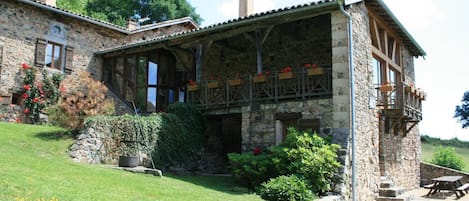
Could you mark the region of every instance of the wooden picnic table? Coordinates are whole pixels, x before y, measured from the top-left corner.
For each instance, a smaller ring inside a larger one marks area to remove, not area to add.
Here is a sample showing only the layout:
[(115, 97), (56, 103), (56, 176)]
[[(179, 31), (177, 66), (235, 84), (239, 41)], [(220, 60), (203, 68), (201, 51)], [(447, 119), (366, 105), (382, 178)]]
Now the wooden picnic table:
[(436, 178), (432, 179), (433, 183), (425, 186), (425, 188), (430, 189), (430, 190), (427, 195), (428, 196), (432, 195), (443, 190), (452, 192), (457, 196), (455, 197), (459, 198), (464, 195), (464, 194), (463, 190), (460, 190), (460, 188), (467, 185), (468, 184), (462, 185), (461, 182), (462, 176), (443, 176)]

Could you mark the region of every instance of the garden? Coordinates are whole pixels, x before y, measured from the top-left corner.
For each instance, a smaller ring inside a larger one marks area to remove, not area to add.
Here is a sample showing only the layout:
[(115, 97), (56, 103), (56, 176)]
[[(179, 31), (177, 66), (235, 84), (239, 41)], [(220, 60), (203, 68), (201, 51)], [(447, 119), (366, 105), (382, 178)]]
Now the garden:
[[(289, 128), (287, 138), (282, 144), (268, 148), (257, 147), (250, 152), (228, 154), (233, 176), (202, 176), (192, 175), (179, 176), (165, 175), (161, 180), (155, 177), (118, 172), (99, 166), (74, 163), (67, 156), (68, 149), (83, 128), (88, 128), (92, 125), (100, 125), (105, 134), (102, 145), (94, 155), (100, 154), (100, 162), (113, 161), (122, 156), (135, 156), (143, 153), (151, 163), (152, 167), (167, 170), (173, 167), (182, 167), (189, 170), (195, 156), (203, 149), (204, 140), (204, 116), (194, 105), (179, 103), (169, 105), (167, 111), (143, 116), (133, 115), (114, 116), (115, 111), (114, 104), (107, 96), (107, 87), (102, 83), (93, 79), (88, 73), (81, 73), (77, 76), (70, 76), (64, 79), (61, 74), (52, 74), (43, 70), (37, 78), (38, 70), (23, 63), (23, 94), (24, 114), (27, 118), (16, 122), (25, 121), (34, 124), (42, 124), (46, 126), (21, 126), (10, 124), (0, 125), (2, 143), (6, 143), (0, 152), (4, 155), (0, 172), (2, 189), (7, 189), (0, 196), (1, 200), (14, 198), (18, 200), (68, 200), (72, 199), (87, 200), (109, 200), (109, 196), (116, 200), (190, 200), (183, 195), (190, 195), (192, 200), (260, 200), (259, 196), (266, 200), (312, 200), (334, 188), (333, 184), (339, 182), (336, 177), (340, 164), (337, 160), (338, 145), (333, 144), (314, 133)], [(15, 165), (8, 164), (9, 160), (15, 161)], [(28, 146), (32, 149), (22, 149)], [(16, 174), (11, 174), (17, 168)], [(117, 195), (110, 195), (118, 191)], [(16, 148), (22, 151), (15, 152)]]

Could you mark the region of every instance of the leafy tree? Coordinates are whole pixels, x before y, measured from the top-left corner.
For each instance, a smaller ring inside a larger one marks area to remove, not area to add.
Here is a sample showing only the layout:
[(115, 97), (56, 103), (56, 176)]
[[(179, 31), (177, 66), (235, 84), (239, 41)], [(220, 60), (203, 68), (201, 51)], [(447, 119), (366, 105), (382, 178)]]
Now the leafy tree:
[(89, 0), (57, 0), (57, 7), (70, 11), (80, 14), (81, 14), (85, 15), (86, 13), (85, 8), (88, 1)]
[[(142, 24), (151, 23), (154, 21), (159, 22), (172, 19), (190, 16), (199, 24), (202, 18), (195, 12), (195, 8), (190, 5), (186, 0), (88, 0), (88, 1), (85, 7), (86, 15), (122, 26), (124, 26), (128, 18), (132, 17), (143, 18), (147, 17), (150, 19)], [(72, 1), (70, 0), (62, 0), (65, 1)]]
[(466, 128), (469, 127), (469, 91), (466, 91), (461, 101), (462, 101), (462, 104), (457, 106), (456, 106), (454, 118), (457, 118), (460, 123), (462, 124), (462, 128)]
[(457, 170), (462, 170), (462, 169), (465, 165), (461, 158), (457, 156), (454, 150), (454, 148), (448, 147), (438, 147), (434, 152), (434, 156), (431, 162), (431, 163), (445, 167), (446, 167)]

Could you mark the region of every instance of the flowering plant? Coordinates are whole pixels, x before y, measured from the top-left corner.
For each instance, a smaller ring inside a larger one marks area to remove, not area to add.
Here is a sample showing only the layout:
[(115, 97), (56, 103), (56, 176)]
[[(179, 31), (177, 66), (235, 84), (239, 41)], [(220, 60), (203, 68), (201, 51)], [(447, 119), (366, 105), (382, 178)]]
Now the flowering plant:
[(190, 79), (192, 80), (189, 80), (189, 85), (191, 86), (195, 86), (197, 84), (194, 80)]
[[(43, 73), (43, 82), (36, 82), (36, 74), (37, 70), (25, 63), (21, 65), (25, 75), (23, 79), (23, 87), (24, 92), (22, 95), (23, 101), (25, 108), (22, 112), (26, 115), (29, 116), (33, 123), (37, 123), (39, 120), (39, 115), (42, 110), (47, 106), (51, 104), (55, 104), (59, 96), (59, 85), (63, 78), (60, 74), (53, 74), (51, 79), (46, 73)], [(62, 88), (61, 91), (66, 89)]]
[(290, 66), (288, 66), (284, 68), (279, 72), (283, 73), (287, 73), (292, 71), (292, 67)]
[(259, 147), (255, 147), (252, 151), (253, 155), (258, 155), (262, 153), (262, 149)]
[(317, 68), (318, 67), (317, 64), (306, 64), (304, 65), (306, 69), (313, 68)]

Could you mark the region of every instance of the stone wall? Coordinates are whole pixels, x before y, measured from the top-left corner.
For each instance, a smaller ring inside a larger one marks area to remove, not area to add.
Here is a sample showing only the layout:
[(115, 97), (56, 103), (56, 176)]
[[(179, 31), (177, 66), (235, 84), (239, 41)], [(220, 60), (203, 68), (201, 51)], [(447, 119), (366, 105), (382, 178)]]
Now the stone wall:
[[(94, 53), (101, 49), (122, 45), (134, 42), (138, 40), (148, 39), (170, 33), (190, 29), (188, 24), (175, 25), (147, 31), (139, 32), (134, 35), (129, 35), (125, 33), (100, 26), (76, 19), (68, 17), (16, 1), (10, 0), (0, 1), (0, 49), (2, 49), (0, 56), (0, 95), (10, 96), (14, 93), (21, 93), (21, 64), (24, 63), (34, 64), (37, 39), (45, 39), (58, 42), (64, 45), (73, 47), (73, 72), (88, 71), (96, 79), (101, 80), (102, 74), (101, 65), (101, 60), (95, 57)], [(52, 25), (59, 25), (64, 29), (60, 37), (53, 36), (52, 31)], [(123, 108), (128, 107), (124, 104), (118, 104), (120, 101), (116, 101), (116, 108)], [(52, 69), (48, 69), (53, 72), (59, 72), (58, 70)]]
[(4, 105), (0, 104), (0, 120), (1, 122), (20, 123), (25, 121), (24, 116), (23, 114), (22, 116), (22, 109), (20, 106), (11, 104), (7, 105)]
[(432, 164), (421, 162), (420, 165), (420, 175), (421, 173), (420, 182), (420, 186), (423, 186), (432, 183), (432, 179), (435, 178), (443, 176), (463, 176), (463, 179), (460, 181), (463, 183), (469, 183), (469, 173), (460, 171)]

